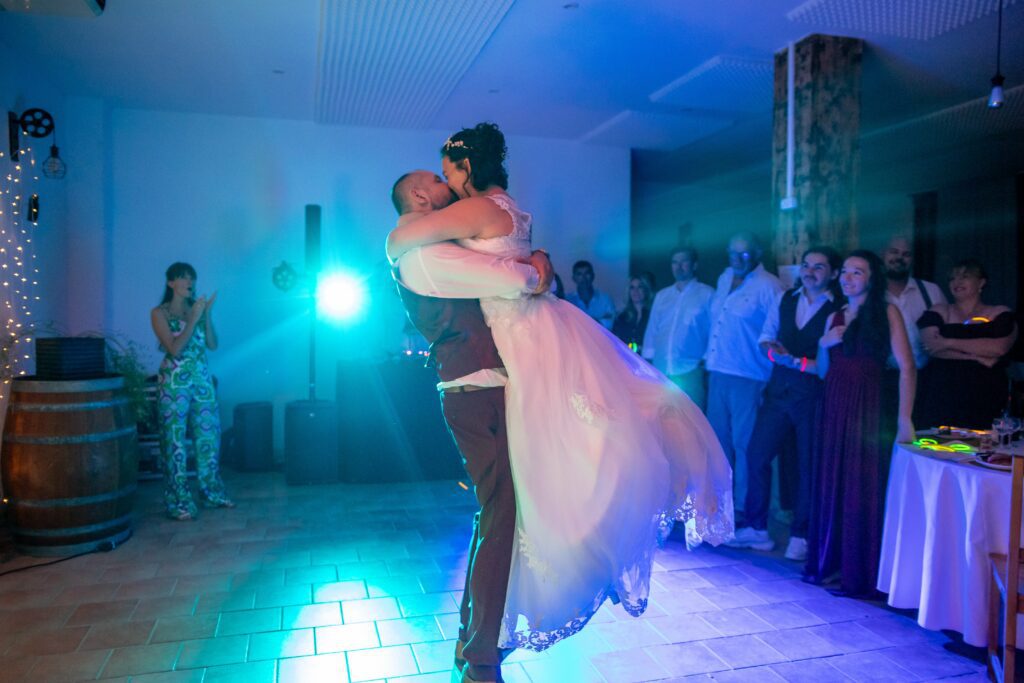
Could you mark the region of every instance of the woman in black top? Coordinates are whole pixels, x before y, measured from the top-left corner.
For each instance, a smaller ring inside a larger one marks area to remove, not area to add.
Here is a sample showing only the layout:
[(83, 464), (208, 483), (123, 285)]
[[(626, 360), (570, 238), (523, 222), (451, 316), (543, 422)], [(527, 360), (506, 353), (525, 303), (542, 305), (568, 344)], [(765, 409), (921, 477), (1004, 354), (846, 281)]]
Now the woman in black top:
[(642, 351), (642, 345), (653, 301), (652, 287), (644, 277), (635, 276), (630, 278), (626, 307), (618, 314), (613, 323), (612, 332), (632, 349), (638, 353)]
[(921, 374), (917, 421), (923, 428), (943, 425), (981, 429), (990, 429), (993, 421), (1006, 407), (1008, 398), (1007, 355), (1018, 335), (1013, 314), (1006, 306), (987, 305), (980, 299), (988, 278), (984, 267), (976, 259), (965, 259), (955, 264), (950, 273), (949, 286), (953, 303), (933, 305), (918, 321), (922, 341), (932, 358)]

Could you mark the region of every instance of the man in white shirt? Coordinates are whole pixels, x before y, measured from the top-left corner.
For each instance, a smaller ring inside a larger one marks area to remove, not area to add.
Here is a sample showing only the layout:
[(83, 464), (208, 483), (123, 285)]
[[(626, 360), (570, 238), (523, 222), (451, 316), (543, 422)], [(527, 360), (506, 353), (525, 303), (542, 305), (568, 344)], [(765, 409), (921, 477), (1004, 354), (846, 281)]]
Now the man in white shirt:
[(609, 330), (612, 328), (616, 312), (612, 299), (606, 294), (595, 288), (593, 284), (595, 275), (592, 264), (584, 259), (573, 264), (572, 277), (577, 289), (566, 297), (569, 302), (581, 309)]
[(706, 396), (704, 370), (701, 364), (707, 348), (710, 325), (710, 311), (715, 289), (697, 281), (698, 255), (693, 247), (679, 247), (671, 253), (671, 269), (676, 282), (656, 293), (642, 345), (642, 355), (676, 384), (703, 410)]
[[(901, 312), (917, 368), (920, 369), (927, 364), (929, 357), (921, 341), (917, 320), (933, 305), (948, 303), (939, 285), (912, 276), (913, 252), (911, 240), (903, 236), (893, 236), (882, 254), (888, 286), (886, 296), (888, 302), (896, 306)], [(891, 368), (896, 366), (890, 362)]]
[(734, 499), (738, 505), (745, 501), (747, 485), (747, 450), (753, 430), (763, 390), (771, 374), (772, 364), (759, 346), (758, 341), (768, 314), (776, 305), (783, 288), (777, 277), (767, 272), (761, 263), (762, 250), (756, 237), (751, 233), (739, 233), (730, 240), (728, 249), (729, 265), (719, 278), (711, 310), (711, 332), (705, 359), (709, 377), (707, 417), (734, 469)]

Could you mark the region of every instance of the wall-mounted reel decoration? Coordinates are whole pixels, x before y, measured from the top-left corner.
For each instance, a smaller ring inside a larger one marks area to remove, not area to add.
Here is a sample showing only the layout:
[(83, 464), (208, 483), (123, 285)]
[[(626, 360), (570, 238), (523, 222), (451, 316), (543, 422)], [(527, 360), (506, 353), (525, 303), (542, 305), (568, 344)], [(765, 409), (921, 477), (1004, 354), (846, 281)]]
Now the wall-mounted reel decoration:
[(19, 120), (19, 123), (23, 131), (30, 136), (36, 138), (43, 138), (53, 133), (54, 129), (54, 121), (52, 116), (47, 111), (37, 108), (32, 108), (23, 112)]
[(59, 150), (55, 141), (55, 123), (52, 115), (45, 110), (38, 108), (32, 108), (24, 111), (20, 117), (13, 112), (8, 112), (9, 136), (9, 145), (10, 157), (12, 161), (18, 161), (20, 157), (19, 130), (32, 138), (43, 138), (49, 135), (54, 135), (54, 142), (50, 147), (50, 156), (42, 163), (43, 173), (47, 178), (59, 179), (64, 177), (67, 170), (66, 165), (59, 155)]

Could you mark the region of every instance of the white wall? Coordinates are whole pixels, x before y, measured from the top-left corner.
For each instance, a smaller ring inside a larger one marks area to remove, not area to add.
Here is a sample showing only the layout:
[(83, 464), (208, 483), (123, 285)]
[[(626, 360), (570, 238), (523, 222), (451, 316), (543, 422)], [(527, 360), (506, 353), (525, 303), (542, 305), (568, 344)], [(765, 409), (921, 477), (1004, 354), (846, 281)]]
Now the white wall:
[(63, 137), (67, 142), (64, 153), (69, 166), (69, 174), (65, 181), (67, 204), (67, 214), (62, 226), (67, 243), (63, 288), (67, 304), (64, 323), (69, 334), (97, 333), (108, 334), (112, 328), (106, 314), (110, 309), (112, 265), (111, 252), (110, 208), (113, 191), (111, 180), (111, 160), (110, 108), (102, 100), (69, 96), (66, 100), (67, 123)]
[[(283, 403), (306, 397), (308, 320), (302, 298), (277, 291), (271, 283), (271, 269), (284, 259), (301, 268), (303, 260), (303, 205), (314, 202), (323, 206), (324, 266), (344, 265), (363, 275), (381, 271), (384, 237), (396, 219), (388, 195), (398, 175), (414, 168), (439, 169), (438, 148), (448, 134), (320, 126), (311, 123), (131, 110), (106, 111), (100, 103), (74, 102), (84, 127), (95, 130), (95, 137), (82, 141), (92, 158), (107, 155), (107, 162), (68, 188), (83, 213), (72, 218), (80, 249), (70, 254), (71, 290), (78, 295), (75, 323), (85, 325), (92, 320), (143, 345), (154, 371), (160, 359), (149, 325), (149, 312), (162, 294), (164, 269), (173, 261), (185, 260), (197, 267), (199, 293), (219, 292), (215, 315), (222, 346), (210, 359), (219, 381), (226, 425), (236, 402), (273, 399), (278, 420), (276, 434), (280, 444)], [(590, 258), (612, 295), (619, 295), (628, 270), (630, 172), (628, 151), (550, 140), (509, 137), (510, 191), (535, 218), (534, 244), (550, 249), (557, 269), (566, 277), (575, 258)], [(319, 326), (318, 397), (333, 398), (336, 360), (378, 354), (384, 339), (395, 339), (404, 319), (389, 289), (369, 316), (345, 327)]]

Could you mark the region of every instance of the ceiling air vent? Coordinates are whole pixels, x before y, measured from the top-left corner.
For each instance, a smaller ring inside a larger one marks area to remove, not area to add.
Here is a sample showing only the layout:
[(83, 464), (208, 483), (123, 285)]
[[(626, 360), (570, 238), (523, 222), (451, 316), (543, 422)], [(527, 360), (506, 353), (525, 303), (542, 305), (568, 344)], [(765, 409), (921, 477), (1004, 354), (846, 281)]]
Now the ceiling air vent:
[(106, 5), (106, 0), (0, 0), (0, 11), (4, 11), (30, 14), (81, 17), (93, 17), (102, 14)]

